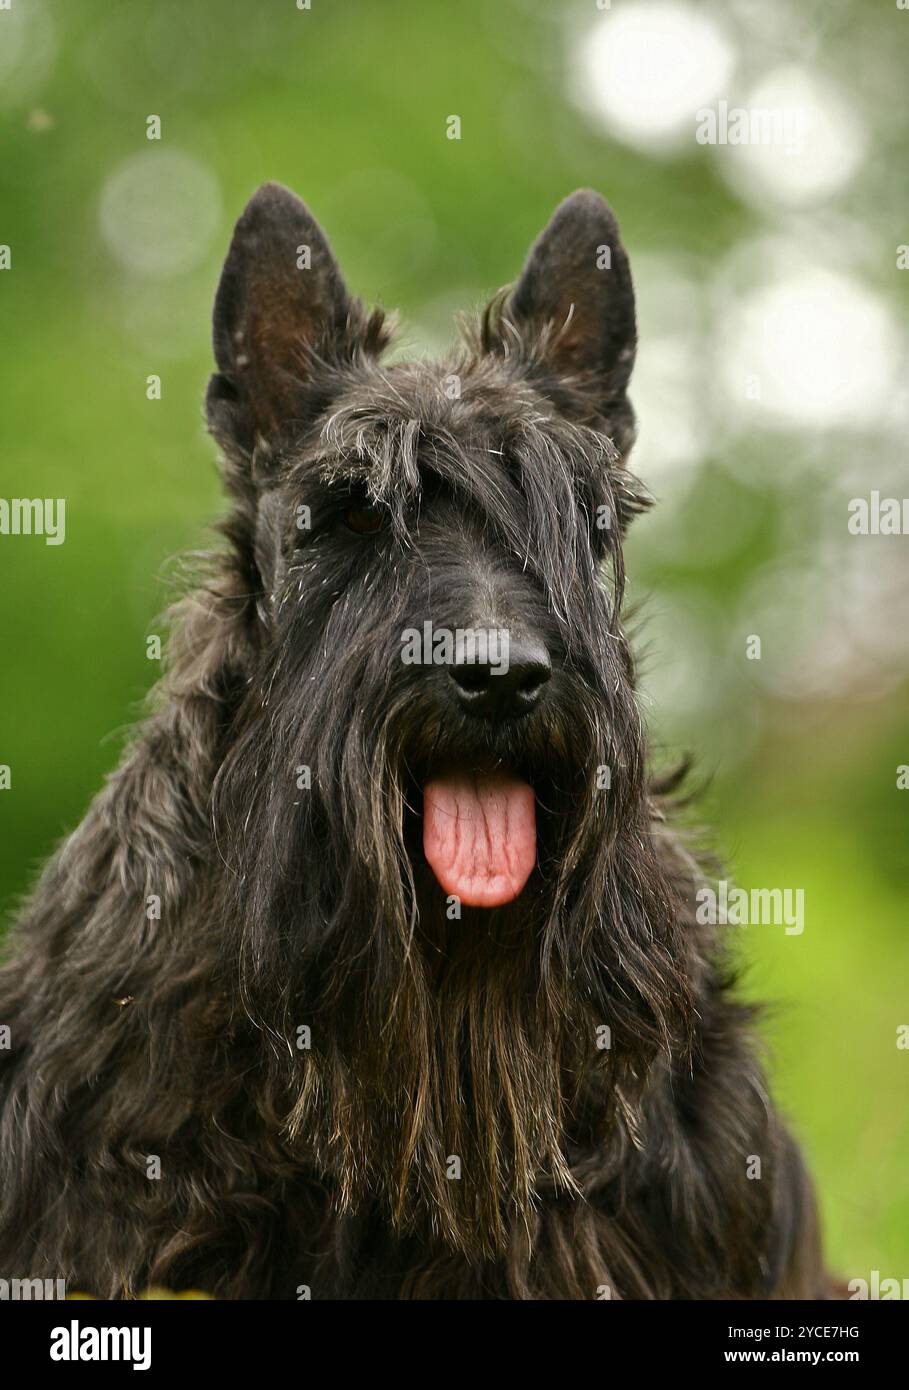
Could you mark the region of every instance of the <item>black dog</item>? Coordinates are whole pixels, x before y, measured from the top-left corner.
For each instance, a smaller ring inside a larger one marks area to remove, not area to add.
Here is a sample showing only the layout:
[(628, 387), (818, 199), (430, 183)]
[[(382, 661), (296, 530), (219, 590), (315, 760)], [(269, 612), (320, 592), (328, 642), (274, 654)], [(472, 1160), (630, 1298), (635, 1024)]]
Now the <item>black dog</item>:
[(826, 1295), (810, 1188), (795, 1148), (773, 1113), (714, 930), (694, 918), (701, 873), (667, 822), (669, 789), (649, 783), (631, 654), (621, 626), (623, 531), (646, 498), (625, 464), (635, 426), (626, 392), (635, 352), (634, 293), (612, 212), (590, 191), (569, 197), (537, 241), (513, 293), (496, 299), (450, 362), (381, 365), (389, 326), (350, 297), (322, 232), (293, 194), (266, 185), (239, 220), (216, 299), (208, 423), (225, 456), (227, 545), (179, 611), (160, 702), (116, 774), (42, 876), (0, 980), (0, 1016), (12, 1043), (0, 1056), (0, 1276), (64, 1276), (72, 1287), (109, 1297), (157, 1284), (236, 1297), (748, 1298)]

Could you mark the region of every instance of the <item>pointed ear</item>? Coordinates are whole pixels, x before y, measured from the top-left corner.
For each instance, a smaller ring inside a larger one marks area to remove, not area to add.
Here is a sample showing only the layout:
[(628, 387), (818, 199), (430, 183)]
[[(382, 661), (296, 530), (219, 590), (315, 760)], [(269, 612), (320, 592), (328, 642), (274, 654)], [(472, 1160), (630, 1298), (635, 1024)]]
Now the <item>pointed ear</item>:
[(220, 279), (214, 307), (213, 344), (218, 371), (210, 380), (206, 400), (209, 427), (219, 442), (250, 455), (259, 436), (271, 441), (284, 425), (292, 424), (305, 414), (316, 362), (349, 359), (357, 345), (378, 351), (384, 344), (380, 314), (368, 319), (359, 301), (351, 298), (325, 236), (301, 200), (279, 184), (264, 184), (249, 202), (237, 224)]
[[(504, 308), (503, 319), (520, 336), (525, 355), (535, 359), (545, 374), (554, 377), (554, 395), (567, 388), (581, 406), (603, 419), (619, 450), (624, 453), (633, 440), (634, 420), (626, 392), (635, 357), (636, 339), (635, 304), (630, 268), (613, 213), (602, 197), (591, 190), (578, 190), (560, 205), (530, 250), (522, 272)], [(502, 341), (507, 348), (507, 329)]]

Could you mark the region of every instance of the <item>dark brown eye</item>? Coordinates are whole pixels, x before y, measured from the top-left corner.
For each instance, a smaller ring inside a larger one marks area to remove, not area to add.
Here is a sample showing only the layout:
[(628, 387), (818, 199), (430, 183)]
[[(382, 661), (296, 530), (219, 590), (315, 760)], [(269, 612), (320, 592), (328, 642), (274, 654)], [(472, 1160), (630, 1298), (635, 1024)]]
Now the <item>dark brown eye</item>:
[(366, 536), (375, 534), (382, 529), (385, 521), (385, 514), (381, 508), (365, 503), (350, 505), (341, 513), (341, 518), (345, 526), (356, 534)]

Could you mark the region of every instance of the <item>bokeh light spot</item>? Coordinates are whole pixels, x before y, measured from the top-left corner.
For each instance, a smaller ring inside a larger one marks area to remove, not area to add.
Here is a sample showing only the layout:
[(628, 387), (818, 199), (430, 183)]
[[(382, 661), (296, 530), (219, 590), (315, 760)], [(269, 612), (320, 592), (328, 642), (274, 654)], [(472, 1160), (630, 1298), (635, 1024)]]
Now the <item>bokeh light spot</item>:
[(768, 197), (785, 206), (809, 205), (824, 200), (851, 180), (862, 160), (867, 144), (866, 130), (847, 98), (829, 78), (822, 78), (796, 65), (770, 71), (749, 93), (741, 105), (757, 127), (760, 118), (776, 130), (777, 139), (716, 147), (721, 172), (741, 196), (763, 203)]
[(802, 270), (756, 288), (731, 310), (720, 353), (720, 366), (730, 400), (742, 405), (749, 381), (756, 384), (753, 412), (766, 424), (821, 429), (875, 422), (887, 401), (902, 354), (901, 341), (887, 309), (874, 293), (844, 274), (807, 266)]
[(695, 141), (695, 112), (716, 99), (724, 90), (734, 66), (734, 48), (715, 19), (692, 6), (656, 0), (643, 0), (639, 3), (625, 4), (601, 17), (580, 36), (577, 51), (578, 98), (587, 111), (625, 142), (651, 148)]
[(132, 272), (155, 278), (167, 278), (189, 270), (203, 259), (221, 222), (221, 199), (218, 184), (211, 170), (188, 154), (172, 151), (150, 151), (137, 154), (119, 165), (104, 184), (99, 205), (99, 223), (104, 240), (119, 262)]

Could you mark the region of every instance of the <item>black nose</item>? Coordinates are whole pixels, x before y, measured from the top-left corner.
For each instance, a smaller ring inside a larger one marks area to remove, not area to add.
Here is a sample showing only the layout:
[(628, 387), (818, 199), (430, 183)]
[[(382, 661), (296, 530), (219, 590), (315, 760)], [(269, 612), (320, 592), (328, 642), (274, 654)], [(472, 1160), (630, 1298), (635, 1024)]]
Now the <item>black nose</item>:
[(547, 648), (538, 639), (511, 639), (506, 660), (503, 650), (500, 662), (458, 660), (448, 668), (449, 675), (454, 682), (459, 702), (464, 710), (473, 715), (492, 721), (500, 721), (522, 717), (531, 711), (538, 701), (542, 689), (553, 673)]

